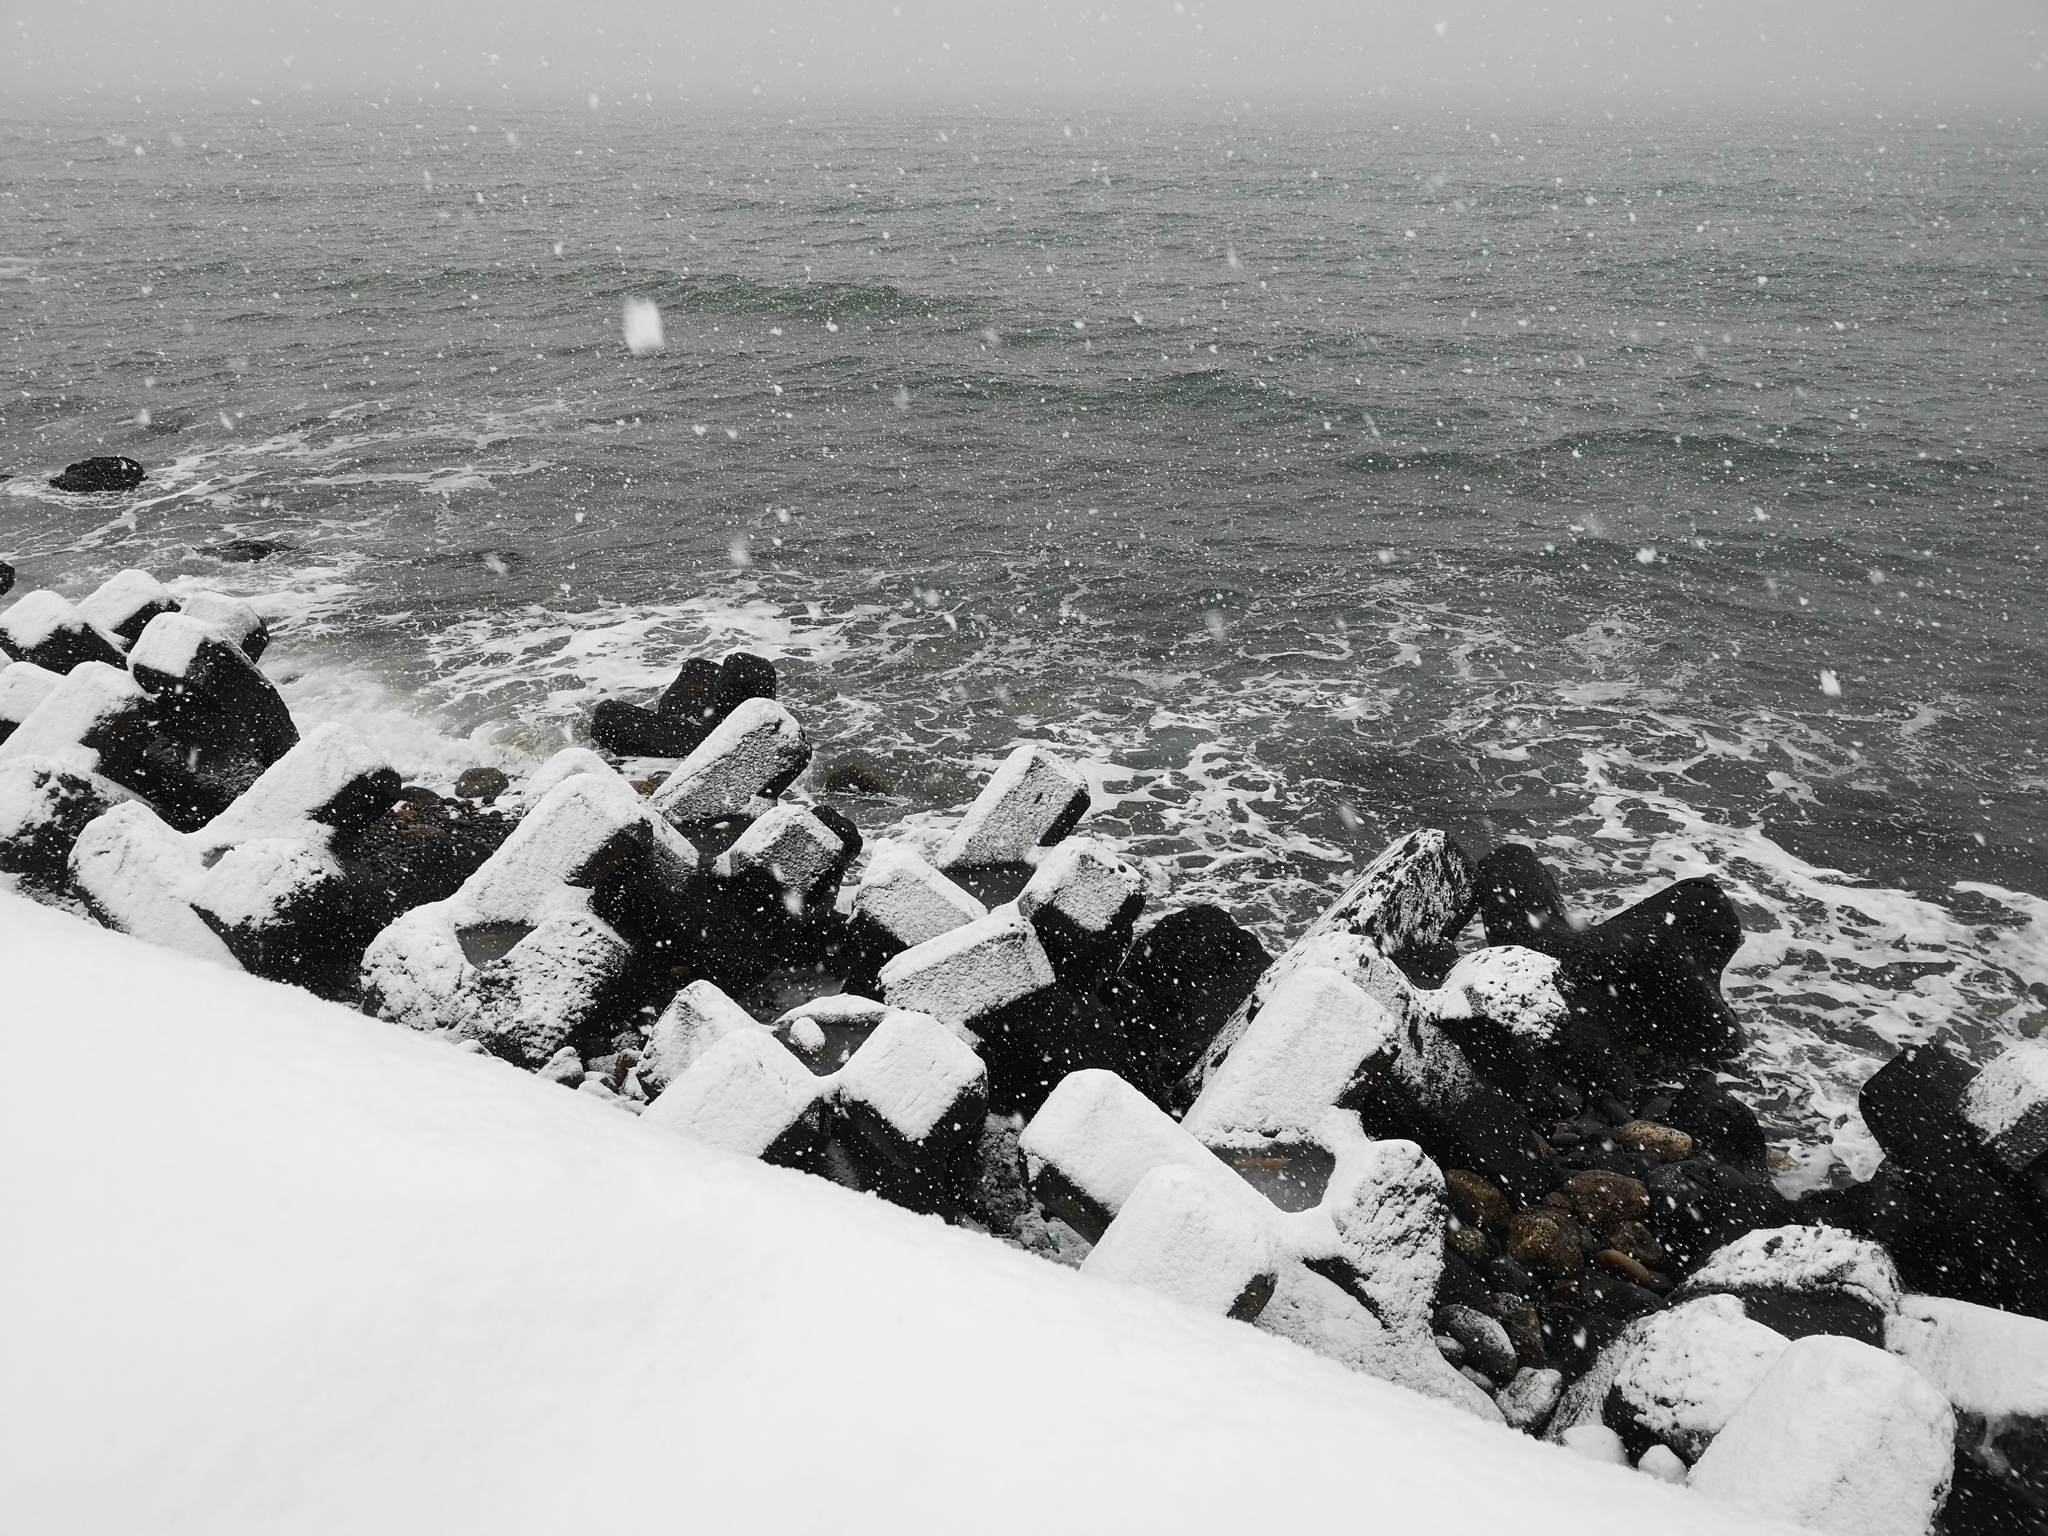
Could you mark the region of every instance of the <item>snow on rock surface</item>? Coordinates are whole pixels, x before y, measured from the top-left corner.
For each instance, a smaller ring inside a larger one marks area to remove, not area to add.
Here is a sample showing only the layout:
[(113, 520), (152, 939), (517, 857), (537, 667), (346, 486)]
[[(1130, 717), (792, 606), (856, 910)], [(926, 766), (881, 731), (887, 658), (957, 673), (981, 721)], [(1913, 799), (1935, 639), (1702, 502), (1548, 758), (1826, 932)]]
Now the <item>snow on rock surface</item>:
[(1750, 1315), (1788, 1334), (1824, 1331), (1851, 1333), (1873, 1343), (1882, 1343), (1886, 1317), (1897, 1310), (1902, 1287), (1893, 1259), (1880, 1244), (1831, 1227), (1780, 1227), (1752, 1230), (1714, 1252), (1698, 1266), (1677, 1293), (1680, 1299), (1715, 1293), (1741, 1297)]
[(1946, 1298), (1907, 1294), (1888, 1327), (1886, 1345), (1942, 1391), (1957, 1412), (1994, 1426), (2029, 1420), (2048, 1425), (2048, 1321)]
[(615, 769), (601, 756), (587, 747), (568, 747), (557, 751), (529, 776), (521, 787), (529, 804), (536, 804), (549, 792), (565, 780), (579, 774), (615, 775)]
[(985, 904), (934, 867), (907, 843), (883, 840), (874, 845), (853, 898), (853, 912), (908, 949), (989, 915)]
[(714, 873), (725, 879), (756, 869), (765, 871), (781, 889), (808, 894), (845, 861), (846, 849), (839, 835), (807, 808), (796, 804), (778, 804), (758, 819), (714, 862)]
[(1946, 1497), (1954, 1456), (1955, 1418), (1943, 1395), (1911, 1366), (1875, 1347), (1841, 1336), (1816, 1335), (1794, 1341), (1730, 1418), (1690, 1474), (1691, 1490), (1764, 1517), (1784, 1518), (1835, 1536), (1924, 1536)]
[(1183, 1123), (1190, 1133), (1212, 1147), (1258, 1138), (1302, 1139), (1360, 1075), (1385, 1066), (1395, 1047), (1396, 1022), (1379, 1004), (1337, 971), (1311, 966), (1292, 970), (1272, 991), (1231, 1052), (1211, 1076)]
[[(1375, 1517), (1416, 1536), (1511, 1528), (1521, 1536), (1738, 1536), (1764, 1524), (1643, 1478), (1596, 1468), (1229, 1322), (1130, 1287), (1100, 1285), (992, 1242), (815, 1180), (646, 1131), (605, 1104), (287, 988), (214, 969), (0, 894), (0, 1046), (13, 1061), (62, 1061), (86, 1038), (95, 1049), (91, 1094), (52, 1092), (40, 1073), (0, 1074), (0, 1132), (11, 1259), (0, 1270), (0, 1307), (37, 1323), (13, 1338), (0, 1399), (0, 1453), (10, 1526), (25, 1531), (270, 1532), (279, 1536), (658, 1529), (675, 1524), (733, 1533), (847, 1532), (1044, 1531), (1046, 1500), (1006, 1496), (1023, 1469), (1059, 1468), (1060, 1496), (1085, 1528), (1213, 1533), (1349, 1529), (1367, 1489)], [(858, 1383), (862, 1409), (803, 1442), (802, 1475), (791, 1475), (791, 1405), (815, 1402), (820, 1383)], [(652, 1445), (670, 1475), (592, 1475)]]
[(0, 668), (0, 740), (11, 734), (62, 681), (62, 675), (28, 662), (11, 662)]
[(179, 600), (179, 608), (185, 617), (206, 626), (253, 661), (258, 660), (268, 644), (267, 626), (255, 608), (241, 599), (217, 592), (204, 591), (189, 593)]
[(0, 744), (0, 760), (30, 756), (42, 757), (77, 772), (92, 773), (100, 767), (100, 749), (84, 744), (111, 723), (140, 713), (145, 701), (142, 691), (125, 669), (90, 660), (71, 669), (24, 718), (19, 727)]
[(84, 827), (70, 853), (71, 881), (96, 918), (108, 928), (230, 968), (241, 968), (222, 940), (198, 915), (191, 904), (200, 878), (208, 872), (196, 847), (139, 801), (115, 806)]
[(1141, 895), (1144, 882), (1140, 873), (1098, 839), (1070, 836), (1043, 857), (1016, 899), (1020, 912), (1029, 919), (1043, 909), (1052, 909), (1088, 933), (1101, 933), (1127, 911), (1133, 898)]
[(1443, 832), (1420, 828), (1391, 843), (1311, 926), (1306, 937), (1337, 930), (1370, 939), (1380, 953), (1394, 959), (1436, 947), (1446, 941), (1451, 923), (1468, 908), (1473, 886), (1473, 865), (1458, 845)]
[(1083, 1274), (1144, 1287), (1203, 1310), (1245, 1319), (1256, 1317), (1271, 1296), (1276, 1280), (1271, 1239), (1264, 1225), (1240, 1201), (1224, 1199), (1191, 1169), (1179, 1164), (1163, 1164), (1140, 1179), (1117, 1216), (1081, 1265)]
[(27, 593), (0, 615), (0, 651), (17, 660), (25, 660), (65, 675), (86, 662), (117, 666), (122, 660), (122, 645), (56, 592), (45, 589)]
[(713, 1043), (693, 1065), (675, 1079), (642, 1116), (642, 1123), (745, 1157), (765, 1158), (794, 1136), (831, 1088), (763, 1030), (729, 1032)]
[(1963, 1096), (1964, 1117), (1993, 1157), (2012, 1172), (2023, 1172), (2048, 1152), (2048, 1038), (2016, 1039), (1978, 1073)]
[(1085, 815), (1089, 798), (1084, 777), (1065, 760), (1037, 744), (1029, 743), (1017, 747), (996, 770), (940, 852), (937, 863), (941, 869), (1027, 862), (1037, 848), (1057, 843)]
[(1552, 1043), (1571, 1015), (1559, 984), (1560, 962), (1553, 957), (1516, 945), (1496, 945), (1468, 953), (1455, 963), (1438, 989), (1417, 991), (1417, 1003), (1438, 1020), (1484, 1019), (1503, 1029), (1519, 1043), (1535, 1048)]
[(180, 605), (165, 586), (147, 571), (129, 569), (115, 573), (75, 606), (79, 616), (104, 631), (132, 644), (150, 621), (160, 613), (179, 611)]
[(678, 828), (720, 820), (745, 811), (755, 796), (774, 797), (800, 774), (812, 755), (810, 745), (794, 715), (770, 698), (751, 698), (738, 705), (674, 770), (652, 797), (653, 808)]
[(977, 1020), (1054, 984), (1054, 973), (1035, 932), (1013, 904), (1007, 904), (978, 919), (895, 955), (881, 967), (879, 977), (887, 1003), (895, 1007), (926, 1013), (949, 1025), (971, 1030)]
[(724, 1036), (731, 1033), (762, 1028), (741, 1006), (710, 981), (696, 980), (680, 988), (649, 1029), (637, 1072), (649, 1093), (658, 1095)]
[(1729, 1296), (1708, 1296), (1633, 1321), (1610, 1349), (1615, 1352), (1606, 1411), (1607, 1421), (1639, 1456), (1647, 1447), (1643, 1441), (1654, 1437), (1690, 1462), (1695, 1461), (1789, 1346), (1790, 1340), (1748, 1317), (1739, 1301)]

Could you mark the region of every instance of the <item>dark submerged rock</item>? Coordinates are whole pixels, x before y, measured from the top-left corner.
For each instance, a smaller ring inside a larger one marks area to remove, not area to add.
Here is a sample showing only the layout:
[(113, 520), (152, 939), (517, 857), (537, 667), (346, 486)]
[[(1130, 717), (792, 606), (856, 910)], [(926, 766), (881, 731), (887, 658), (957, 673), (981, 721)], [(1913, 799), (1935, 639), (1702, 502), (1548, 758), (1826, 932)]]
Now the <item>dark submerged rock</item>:
[(139, 485), (146, 476), (146, 470), (138, 461), (122, 456), (98, 456), (71, 464), (61, 474), (48, 481), (52, 487), (67, 492), (84, 494), (125, 491)]

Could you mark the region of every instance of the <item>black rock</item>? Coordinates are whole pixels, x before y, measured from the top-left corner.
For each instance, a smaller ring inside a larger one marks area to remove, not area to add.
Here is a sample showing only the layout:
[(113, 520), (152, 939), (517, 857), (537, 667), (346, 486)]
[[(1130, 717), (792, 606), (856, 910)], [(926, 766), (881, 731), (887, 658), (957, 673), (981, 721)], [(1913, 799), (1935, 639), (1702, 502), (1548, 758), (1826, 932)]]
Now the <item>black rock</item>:
[(293, 549), (293, 545), (280, 541), (250, 538), (229, 540), (206, 548), (204, 552), (226, 563), (254, 563)]
[(14, 567), (5, 561), (0, 561), (0, 596), (4, 596), (15, 585), (16, 575)]
[(1765, 1165), (1767, 1146), (1761, 1125), (1753, 1111), (1709, 1077), (1692, 1084), (1671, 1098), (1669, 1106), (1657, 1117), (1662, 1123), (1691, 1134), (1697, 1148), (1715, 1158), (1746, 1167), (1761, 1168)]
[(665, 718), (698, 722), (705, 730), (713, 722), (721, 672), (718, 665), (705, 658), (692, 658), (685, 661), (676, 678), (662, 694), (655, 710)]
[(1962, 1097), (1977, 1068), (1946, 1038), (1903, 1051), (1864, 1084), (1858, 1103), (1867, 1125), (1887, 1154), (1885, 1188), (1862, 1203), (1840, 1200), (1834, 1206), (1847, 1221), (1859, 1217), (1883, 1222), (1890, 1235), (1884, 1238), (1909, 1285), (1932, 1293), (2048, 1319), (2048, 1236), (2044, 1236), (2029, 1189), (1981, 1156), (1961, 1108)]
[(686, 756), (708, 735), (708, 727), (677, 717), (664, 715), (618, 700), (603, 700), (594, 709), (590, 726), (591, 739), (600, 748), (621, 757), (647, 757), (680, 758)]
[(160, 734), (193, 775), (225, 792), (230, 801), (298, 741), (298, 730), (276, 689), (245, 653), (183, 614), (167, 614), (152, 621), (129, 655), (129, 670), (150, 699), (151, 711)]
[(746, 700), (757, 697), (772, 699), (777, 696), (778, 682), (775, 666), (765, 658), (747, 652), (736, 652), (727, 656), (720, 665), (713, 706), (717, 718), (721, 719)]
[(53, 488), (74, 493), (95, 493), (125, 491), (139, 485), (146, 476), (145, 468), (135, 460), (120, 456), (99, 456), (71, 464), (58, 476), (48, 481)]
[(1160, 1082), (1178, 1082), (1246, 997), (1272, 960), (1262, 944), (1218, 906), (1197, 903), (1167, 913), (1138, 933), (1120, 970), (1101, 991), (1102, 1001), (1119, 1017), (1132, 1048), (1148, 1062), (1148, 1076)]
[(1578, 1019), (1595, 1033), (1588, 1045), (1596, 1055), (1600, 1032), (1665, 1059), (1705, 1063), (1725, 1059), (1741, 1046), (1741, 1030), (1720, 990), (1720, 976), (1741, 943), (1740, 915), (1718, 883), (1705, 876), (1678, 882), (1598, 925), (1573, 928), (1556, 884), (1530, 847), (1504, 843), (1477, 866), (1474, 903), (1491, 944), (1518, 944), (1558, 958), (1562, 968), (1561, 981)]
[(383, 894), (393, 914), (451, 896), (502, 844), (517, 823), (505, 813), (466, 809), (421, 791), (426, 798), (407, 799), (395, 805), (388, 800), (373, 817), (337, 836), (336, 852), (360, 866)]
[(464, 771), (457, 780), (454, 787), (455, 794), (459, 799), (479, 800), (489, 804), (509, 789), (509, 779), (500, 769), (488, 766), (477, 766)]

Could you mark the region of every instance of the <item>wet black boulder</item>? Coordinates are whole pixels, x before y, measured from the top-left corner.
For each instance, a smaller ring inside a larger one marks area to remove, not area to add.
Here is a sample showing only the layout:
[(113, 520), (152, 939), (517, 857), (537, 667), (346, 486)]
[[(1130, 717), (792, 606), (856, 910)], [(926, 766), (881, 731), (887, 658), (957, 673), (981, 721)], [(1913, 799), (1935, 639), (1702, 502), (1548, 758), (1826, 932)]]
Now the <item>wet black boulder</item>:
[(63, 491), (82, 494), (125, 491), (139, 485), (147, 474), (141, 463), (124, 456), (98, 456), (71, 464), (59, 475), (50, 480), (50, 486)]

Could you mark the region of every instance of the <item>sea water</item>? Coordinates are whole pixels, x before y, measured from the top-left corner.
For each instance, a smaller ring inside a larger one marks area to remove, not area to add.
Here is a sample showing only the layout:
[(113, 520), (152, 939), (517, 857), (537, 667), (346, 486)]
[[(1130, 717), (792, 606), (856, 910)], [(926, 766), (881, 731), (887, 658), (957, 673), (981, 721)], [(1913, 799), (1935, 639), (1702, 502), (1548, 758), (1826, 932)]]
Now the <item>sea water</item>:
[[(894, 792), (837, 800), (871, 836), (945, 825), (1010, 745), (1041, 739), (1084, 761), (1098, 799), (1091, 825), (1144, 865), (1159, 903), (1217, 900), (1278, 947), (1399, 831), (1438, 824), (1479, 854), (1505, 838), (1534, 843), (1583, 915), (1599, 918), (1679, 877), (1711, 873), (1735, 895), (1747, 934), (1727, 987), (1752, 1036), (1735, 1076), (1772, 1126), (1787, 1186), (1869, 1172), (1878, 1153), (1854, 1113), (1855, 1086), (1900, 1044), (1952, 1028), (1978, 1053), (2048, 1025), (2048, 829), (2042, 627), (2044, 136), (2040, 122), (1989, 118), (1538, 118), (1453, 112), (709, 115), (629, 101), (519, 106), (431, 97), (16, 114), (6, 121), (0, 259), (8, 376), (0, 419), (0, 549), (22, 580), (77, 595), (123, 566), (251, 597), (277, 627), (267, 663), (303, 720), (353, 720), (429, 784), (483, 761), (516, 770), (572, 739), (599, 698), (649, 699), (687, 655), (770, 655), (824, 759), (863, 752)], [(43, 480), (91, 453), (129, 453), (150, 470), (131, 495), (72, 498)]]

